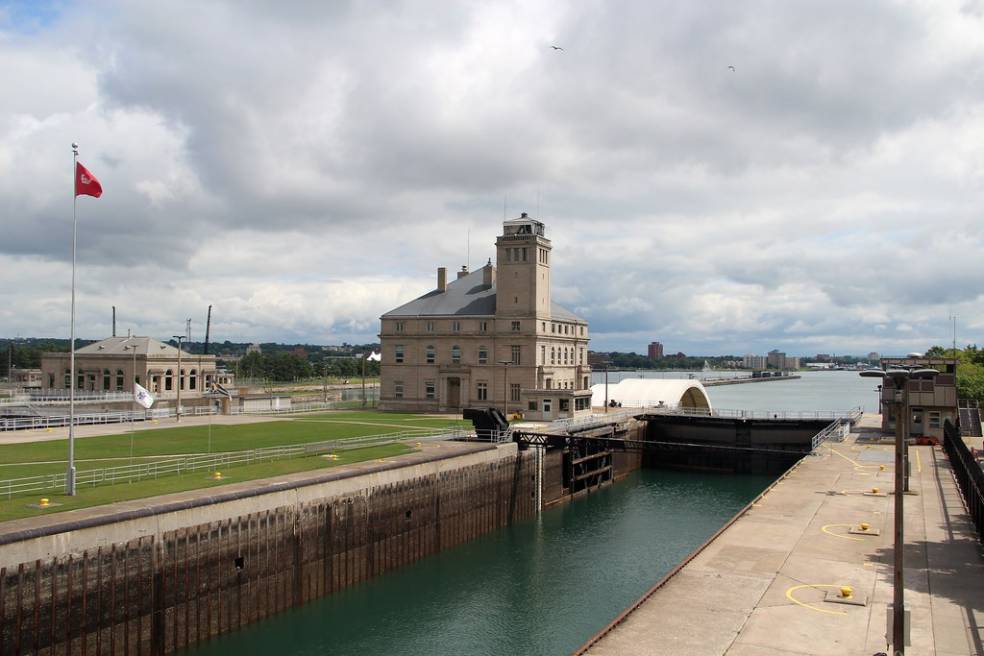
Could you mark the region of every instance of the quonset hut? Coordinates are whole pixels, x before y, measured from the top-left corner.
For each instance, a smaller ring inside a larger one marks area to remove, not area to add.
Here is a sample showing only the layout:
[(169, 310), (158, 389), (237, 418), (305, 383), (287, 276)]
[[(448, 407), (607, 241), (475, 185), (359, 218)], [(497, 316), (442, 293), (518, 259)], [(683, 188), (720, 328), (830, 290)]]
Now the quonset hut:
[[(658, 379), (628, 378), (607, 386), (607, 399), (625, 407), (651, 407), (684, 408), (710, 411), (712, 407), (703, 385), (698, 380), (680, 379)], [(603, 407), (606, 402), (606, 384), (597, 384), (592, 386), (592, 406)]]

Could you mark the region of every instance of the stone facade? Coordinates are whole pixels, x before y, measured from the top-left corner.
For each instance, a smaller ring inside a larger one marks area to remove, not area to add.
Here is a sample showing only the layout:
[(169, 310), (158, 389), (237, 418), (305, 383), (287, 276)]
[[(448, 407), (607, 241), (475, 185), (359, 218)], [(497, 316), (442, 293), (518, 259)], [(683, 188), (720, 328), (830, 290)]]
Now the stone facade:
[(503, 234), (497, 238), (497, 266), (490, 262), (476, 272), (461, 271), (449, 284), (445, 268), (438, 269), (437, 289), (382, 316), (380, 338), (382, 347), (380, 408), (432, 412), (455, 412), (467, 407), (504, 407), (508, 413), (520, 412), (528, 419), (554, 419), (590, 413), (590, 368), (587, 361), (588, 323), (550, 300), (550, 243), (543, 224), (524, 215), (503, 224)]
[[(175, 399), (180, 388), (183, 401), (199, 398), (212, 382), (229, 386), (232, 382), (231, 375), (216, 371), (215, 355), (198, 355), (181, 352), (179, 361), (178, 349), (151, 337), (111, 337), (76, 350), (76, 391), (80, 394), (115, 392), (132, 393), (135, 381), (149, 390), (159, 399)], [(70, 362), (68, 352), (47, 352), (42, 354), (42, 385), (46, 392), (68, 394)]]

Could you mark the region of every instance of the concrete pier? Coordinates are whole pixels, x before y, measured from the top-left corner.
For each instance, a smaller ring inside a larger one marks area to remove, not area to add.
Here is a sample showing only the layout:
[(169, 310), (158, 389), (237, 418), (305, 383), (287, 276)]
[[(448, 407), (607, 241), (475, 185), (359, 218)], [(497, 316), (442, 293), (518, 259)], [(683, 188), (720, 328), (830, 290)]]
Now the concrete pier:
[[(893, 447), (858, 444), (855, 432), (843, 442), (825, 445), (820, 456), (807, 456), (761, 498), (694, 555), (688, 562), (654, 587), (639, 603), (601, 632), (579, 652), (597, 655), (641, 655), (740, 656), (867, 655), (891, 651), (886, 647), (887, 611), (892, 599)], [(984, 653), (984, 557), (942, 449), (923, 446), (911, 448), (911, 495), (905, 498), (905, 603), (911, 614), (911, 642), (906, 654), (952, 656)], [(831, 601), (845, 584), (852, 587), (854, 604)], [(879, 425), (878, 415), (866, 415), (859, 425), (861, 431)], [(862, 523), (869, 524), (869, 534), (851, 533)]]

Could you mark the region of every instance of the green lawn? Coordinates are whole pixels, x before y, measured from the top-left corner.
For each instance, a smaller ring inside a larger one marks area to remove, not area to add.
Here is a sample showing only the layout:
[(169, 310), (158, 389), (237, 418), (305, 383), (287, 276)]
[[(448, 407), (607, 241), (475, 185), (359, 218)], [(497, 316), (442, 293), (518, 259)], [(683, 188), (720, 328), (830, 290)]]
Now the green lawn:
[[(289, 419), (236, 425), (211, 425), (211, 452), (231, 451), (398, 433), (413, 430), (442, 430), (470, 425), (460, 420), (409, 414), (363, 411), (291, 415)], [(173, 456), (208, 452), (210, 428), (206, 425), (136, 430), (133, 440), (135, 463), (163, 456)], [(67, 456), (67, 440), (0, 446), (0, 480), (64, 471)], [(130, 434), (121, 434), (80, 438), (75, 441), (75, 455), (79, 471), (129, 464)]]
[[(322, 456), (310, 456), (286, 460), (233, 467), (223, 471), (223, 480), (218, 481), (211, 479), (208, 472), (202, 471), (180, 475), (169, 476), (158, 479), (89, 488), (79, 488), (74, 498), (52, 493), (36, 493), (30, 497), (16, 496), (12, 500), (0, 499), (0, 522), (20, 518), (40, 515), (195, 489), (216, 487), (222, 485), (323, 468), (335, 467), (356, 462), (402, 455), (414, 451), (411, 447), (401, 444), (384, 445), (339, 451), (337, 460), (330, 460)], [(44, 510), (30, 507), (40, 496), (47, 496), (54, 505)], [(92, 439), (103, 438), (87, 438), (79, 440), (80, 444)]]

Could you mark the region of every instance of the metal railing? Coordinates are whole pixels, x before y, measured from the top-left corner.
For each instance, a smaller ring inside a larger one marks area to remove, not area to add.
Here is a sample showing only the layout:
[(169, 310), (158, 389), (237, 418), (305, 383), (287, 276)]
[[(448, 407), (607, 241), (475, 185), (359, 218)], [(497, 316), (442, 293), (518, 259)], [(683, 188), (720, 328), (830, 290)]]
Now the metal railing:
[[(94, 413), (81, 413), (75, 415), (74, 425), (78, 426), (134, 422), (168, 418), (176, 415), (176, 408), (162, 408), (149, 410), (129, 411), (118, 411)], [(69, 426), (70, 415), (53, 415), (51, 416), (12, 417), (0, 419), (0, 432), (7, 431), (55, 428)], [(215, 409), (208, 406), (182, 406), (181, 416), (201, 416), (218, 413)]]
[(853, 423), (859, 419), (862, 413), (861, 407), (843, 411), (809, 411), (763, 410), (709, 409), (654, 406), (641, 406), (634, 414), (655, 414), (750, 419), (777, 419), (791, 420), (844, 419)]
[[(29, 403), (38, 404), (56, 403), (60, 404), (70, 402), (69, 390), (50, 390), (43, 393), (18, 394), (6, 399), (0, 399), (0, 405), (21, 405)], [(133, 401), (133, 393), (122, 391), (88, 392), (82, 391), (76, 391), (75, 398), (75, 403)]]
[[(169, 458), (164, 456), (154, 461), (121, 466), (77, 471), (76, 484), (78, 488), (103, 486), (198, 472), (216, 471), (225, 468), (329, 453), (357, 448), (382, 445), (410, 440), (421, 441), (458, 440), (473, 437), (470, 433), (458, 429), (436, 433), (430, 432), (426, 428), (379, 435), (327, 441), (206, 454), (198, 454)], [(65, 489), (65, 472), (56, 473), (4, 480), (0, 480), (0, 495), (10, 498), (18, 495)]]
[(838, 418), (814, 436), (811, 441), (811, 454), (817, 454), (820, 446), (827, 441), (843, 441), (850, 430), (851, 422), (848, 418)]
[(943, 445), (949, 459), (954, 474), (970, 515), (977, 530), (979, 540), (984, 544), (984, 472), (981, 465), (977, 463), (963, 439), (958, 428), (948, 419), (944, 424), (944, 438)]

